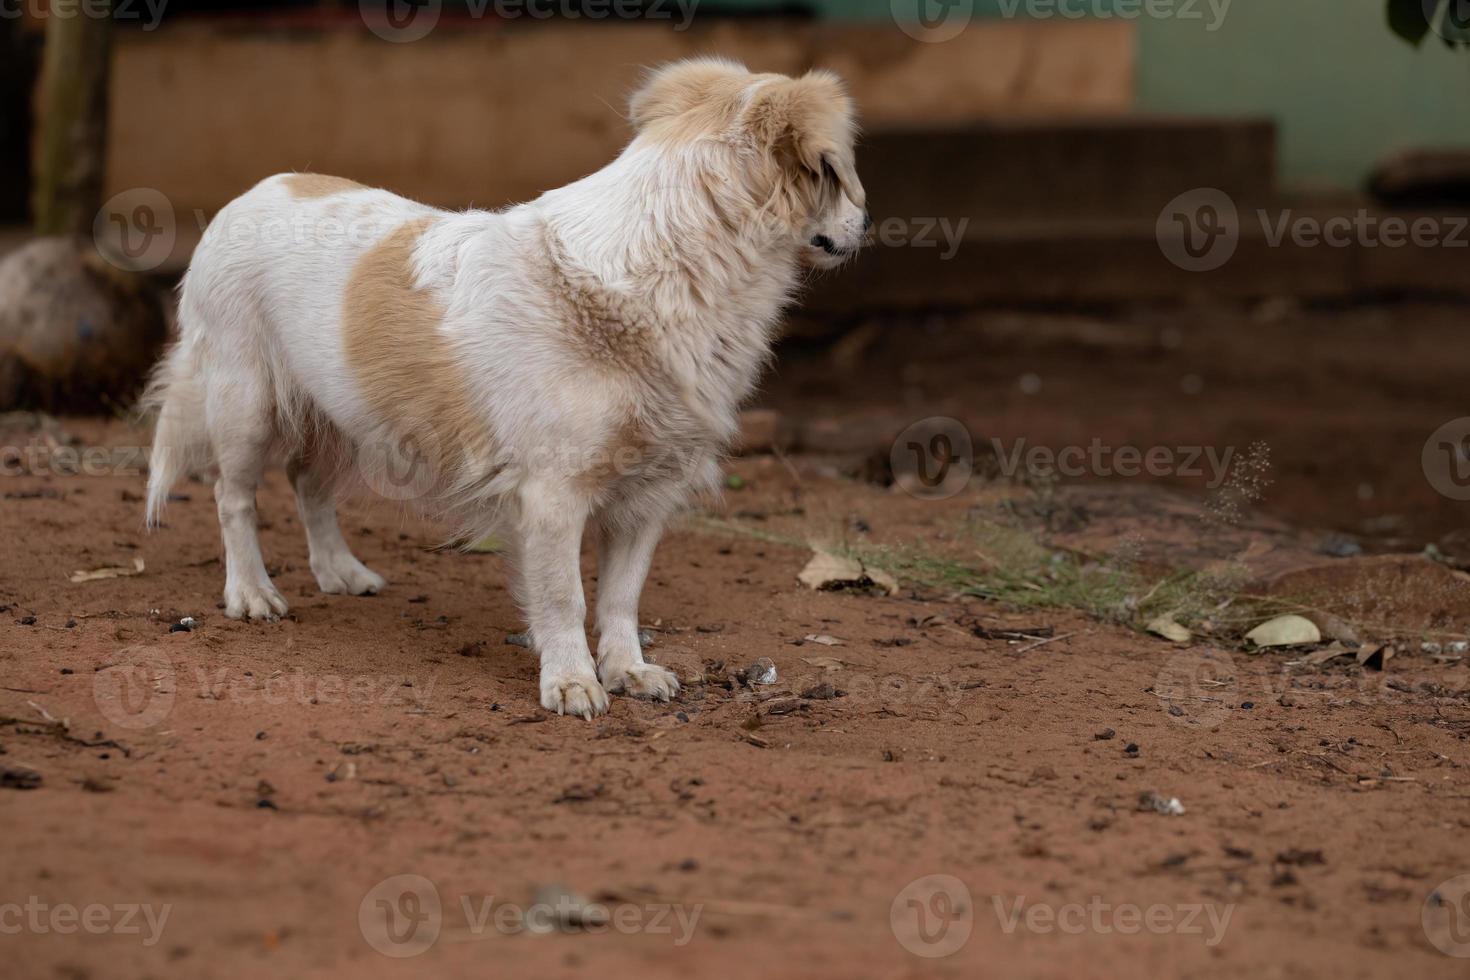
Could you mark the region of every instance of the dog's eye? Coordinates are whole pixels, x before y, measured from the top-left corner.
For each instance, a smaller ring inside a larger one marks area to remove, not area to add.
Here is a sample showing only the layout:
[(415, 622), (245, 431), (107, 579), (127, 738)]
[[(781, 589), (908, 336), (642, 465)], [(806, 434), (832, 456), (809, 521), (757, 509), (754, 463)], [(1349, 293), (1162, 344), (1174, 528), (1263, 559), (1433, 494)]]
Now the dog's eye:
[(822, 178), (826, 181), (831, 183), (834, 187), (839, 185), (839, 179), (835, 170), (825, 155), (821, 158), (822, 170)]

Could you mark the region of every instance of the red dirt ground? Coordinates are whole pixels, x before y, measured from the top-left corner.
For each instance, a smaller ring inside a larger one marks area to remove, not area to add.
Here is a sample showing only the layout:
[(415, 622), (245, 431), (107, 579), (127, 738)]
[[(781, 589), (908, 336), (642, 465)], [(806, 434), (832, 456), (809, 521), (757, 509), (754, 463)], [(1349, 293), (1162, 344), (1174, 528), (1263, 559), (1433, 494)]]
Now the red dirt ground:
[[(25, 978), (434, 976), (1007, 977), (1465, 976), (1465, 961), (1439, 953), (1449, 910), (1428, 902), (1440, 884), (1470, 872), (1470, 665), (1406, 651), (1381, 673), (1341, 660), (1314, 668), (1286, 666), (1300, 655), (1169, 644), (1066, 612), (1014, 612), (992, 603), (908, 590), (893, 597), (807, 591), (796, 583), (805, 550), (686, 525), (664, 541), (644, 601), (653, 658), (676, 669), (687, 687), (669, 706), (620, 698), (595, 722), (548, 716), (537, 706), (534, 658), (504, 639), (520, 628), (499, 557), (436, 550), (435, 531), (387, 506), (363, 505), (344, 522), (359, 555), (392, 582), (382, 597), (317, 596), (285, 478), (275, 473), (261, 496), (264, 550), (293, 614), (278, 625), (245, 625), (221, 617), (217, 527), (207, 487), (184, 486), (162, 532), (142, 532), (137, 476), (7, 476), (0, 511), (0, 768), (41, 775), (34, 789), (0, 788), (0, 950), (6, 975)], [(861, 516), (875, 540), (942, 544), (968, 496), (934, 504), (762, 456), (733, 464), (748, 483), (724, 504), (738, 526), (820, 536)], [(645, 928), (546, 934), (478, 927), (483, 909), (526, 907), (548, 885), (569, 887)], [(112, 907), (142, 903), (167, 916), (160, 933), (71, 931), (51, 911), (100, 905), (98, 928), (123, 924)], [(812, 397), (789, 386), (822, 365), (788, 364), (770, 400), (791, 410)], [(776, 663), (778, 684), (748, 690), (726, 678), (762, 656)], [(145, 559), (140, 576), (70, 584), (70, 573)], [(125, 427), (65, 423), (91, 444), (138, 442)], [(1053, 642), (979, 638), (975, 627), (1052, 631)], [(428, 878), (443, 910), (428, 917), (432, 894), (381, 881), (401, 874)], [(1146, 793), (1183, 801), (1182, 816), (1139, 807)], [(1377, 439), (1418, 425), (1403, 412), (1380, 422)], [(693, 923), (689, 932), (658, 909), (671, 903)], [(1360, 403), (1363, 388), (1341, 379), (1344, 403)], [(825, 681), (843, 696), (801, 698)], [(200, 620), (193, 632), (168, 631), (182, 615)], [(390, 905), (401, 946), (384, 939)]]

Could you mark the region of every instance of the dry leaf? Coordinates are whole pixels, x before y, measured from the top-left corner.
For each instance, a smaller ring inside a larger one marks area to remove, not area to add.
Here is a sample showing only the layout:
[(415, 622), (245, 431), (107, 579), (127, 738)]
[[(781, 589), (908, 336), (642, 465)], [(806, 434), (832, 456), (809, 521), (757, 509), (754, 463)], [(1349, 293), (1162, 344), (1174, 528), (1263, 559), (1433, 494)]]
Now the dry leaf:
[(839, 670), (849, 667), (866, 667), (867, 665), (827, 656), (819, 656), (808, 658), (802, 658), (803, 662), (814, 667), (825, 670)]
[(816, 590), (832, 589), (859, 583), (863, 577), (863, 568), (861, 563), (854, 559), (833, 555), (818, 549), (798, 576), (800, 582), (810, 588)]
[(814, 554), (798, 576), (799, 582), (814, 590), (835, 590), (876, 586), (891, 596), (899, 591), (898, 582), (893, 576), (880, 569), (866, 566), (856, 559), (836, 555), (820, 550), (814, 550)]
[(1384, 670), (1389, 662), (1395, 655), (1396, 651), (1393, 646), (1364, 645), (1357, 650), (1356, 660), (1358, 664), (1373, 670)]
[(871, 580), (873, 584), (881, 588), (889, 595), (894, 595), (898, 593), (900, 588), (897, 579), (885, 571), (865, 564), (862, 569), (867, 578)]
[(88, 571), (74, 571), (69, 578), (70, 583), (80, 583), (134, 576), (142, 573), (145, 569), (145, 561), (141, 558), (135, 558), (132, 567), (122, 566), (108, 566)]
[(1268, 621), (1258, 626), (1247, 634), (1245, 638), (1260, 648), (1314, 644), (1321, 641), (1321, 633), (1317, 626), (1306, 618), (1296, 615), (1284, 615)]
[(826, 646), (838, 646), (842, 645), (842, 641), (829, 635), (819, 634), (812, 634), (805, 637), (805, 641), (815, 643)]
[(1190, 630), (1178, 623), (1168, 614), (1154, 619), (1145, 627), (1148, 632), (1176, 643), (1187, 643), (1193, 638)]
[(1295, 663), (1308, 666), (1316, 666), (1336, 658), (1351, 654), (1353, 651), (1345, 647), (1341, 643), (1335, 642), (1333, 644), (1323, 649), (1310, 653)]

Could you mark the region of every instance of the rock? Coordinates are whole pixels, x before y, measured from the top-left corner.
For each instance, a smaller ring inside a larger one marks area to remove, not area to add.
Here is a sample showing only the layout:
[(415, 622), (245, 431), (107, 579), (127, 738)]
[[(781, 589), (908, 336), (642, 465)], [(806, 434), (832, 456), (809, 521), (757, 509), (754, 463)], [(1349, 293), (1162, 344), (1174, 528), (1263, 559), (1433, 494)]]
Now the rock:
[(38, 788), (44, 782), (41, 774), (33, 770), (22, 767), (5, 767), (0, 769), (0, 788), (23, 790), (30, 790)]
[(1176, 816), (1185, 814), (1185, 808), (1177, 797), (1164, 797), (1152, 792), (1140, 794), (1138, 809), (1144, 811), (1152, 811), (1161, 815)]
[(1345, 558), (1359, 556), (1364, 552), (1361, 544), (1353, 537), (1339, 533), (1332, 533), (1325, 536), (1319, 544), (1318, 549), (1319, 553), (1332, 557)]
[(776, 665), (768, 658), (762, 657), (745, 668), (741, 675), (742, 681), (749, 687), (770, 685), (776, 683), (778, 675)]
[[(578, 931), (589, 927), (602, 926), (607, 923), (609, 913), (605, 906), (593, 903), (582, 895), (559, 883), (540, 886), (535, 890), (530, 908), (526, 917), (527, 930), (533, 933), (564, 932)], [(530, 914), (533, 909), (539, 912), (544, 909), (547, 914)]]
[(0, 259), (0, 410), (22, 407), (84, 412), (130, 405), (160, 353), (168, 331), (161, 295), (148, 279), (110, 265), (85, 240), (68, 238), (43, 238), (31, 242)]
[[(1304, 597), (1318, 605), (1335, 604), (1333, 598), (1352, 597), (1350, 614), (1355, 621), (1392, 624), (1393, 629), (1406, 632), (1438, 630), (1465, 619), (1466, 599), (1470, 592), (1463, 573), (1418, 554), (1384, 554), (1341, 559), (1323, 557), (1314, 562), (1297, 565), (1251, 583), (1251, 588), (1263, 594), (1300, 601)], [(1352, 641), (1351, 636), (1337, 636), (1346, 643)]]

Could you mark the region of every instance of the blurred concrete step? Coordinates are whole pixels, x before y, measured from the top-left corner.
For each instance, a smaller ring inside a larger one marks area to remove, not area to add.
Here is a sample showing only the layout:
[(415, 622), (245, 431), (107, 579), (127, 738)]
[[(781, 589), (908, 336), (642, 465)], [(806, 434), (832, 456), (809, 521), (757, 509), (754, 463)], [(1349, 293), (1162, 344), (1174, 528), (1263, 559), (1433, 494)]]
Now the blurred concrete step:
[(1131, 214), (1156, 198), (1160, 187), (1176, 187), (1176, 193), (1198, 187), (1216, 187), (1238, 199), (1264, 199), (1275, 193), (1276, 129), (1272, 120), (1119, 115), (1078, 119), (1002, 119), (953, 128), (885, 127), (865, 135), (859, 150), (859, 165), (875, 217), (968, 216), (972, 221), (1011, 217)]
[(1352, 202), (1327, 207), (1278, 202), (1240, 206), (1233, 230), (1191, 268), (1175, 242), (1161, 241), (1159, 217), (1168, 201), (1155, 201), (1150, 215), (1133, 218), (1075, 218), (1070, 220), (994, 221), (971, 223), (961, 237), (951, 237), (955, 226), (909, 224), (907, 238), (896, 236), (864, 250), (851, 268), (818, 280), (805, 299), (806, 310), (823, 316), (888, 308), (936, 308), (996, 304), (1108, 304), (1206, 298), (1233, 300), (1268, 297), (1343, 298), (1372, 295), (1427, 294), (1470, 299), (1470, 215), (1448, 211), (1390, 211)]

